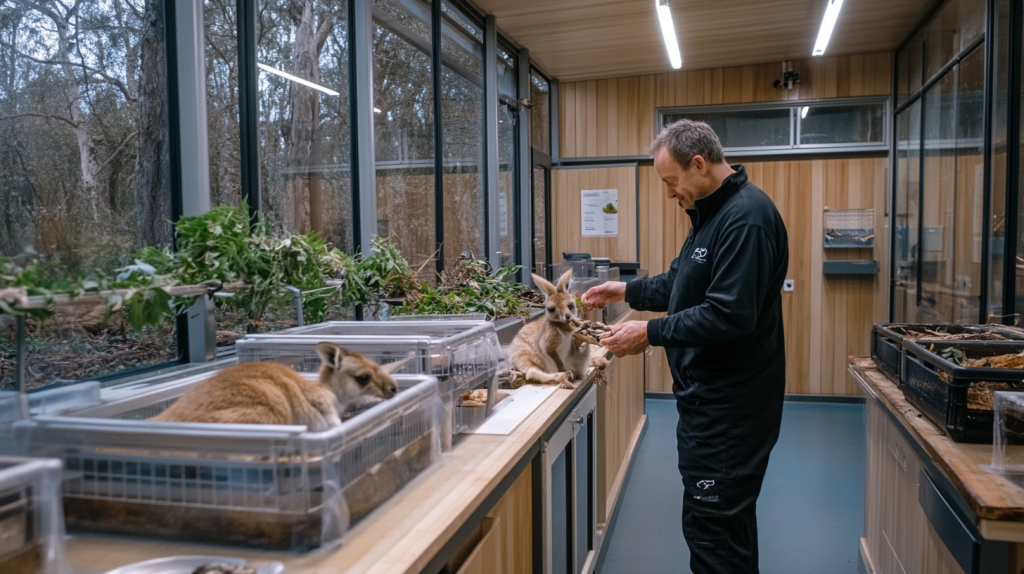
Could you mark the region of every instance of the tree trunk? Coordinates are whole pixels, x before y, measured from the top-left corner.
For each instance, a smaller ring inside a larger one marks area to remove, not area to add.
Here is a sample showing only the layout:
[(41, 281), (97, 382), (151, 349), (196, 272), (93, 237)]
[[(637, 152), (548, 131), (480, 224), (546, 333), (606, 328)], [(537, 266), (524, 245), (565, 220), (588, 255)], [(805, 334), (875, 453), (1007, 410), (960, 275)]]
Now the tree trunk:
[(91, 204), (93, 220), (99, 221), (102, 213), (100, 208), (105, 206), (105, 202), (99, 196), (97, 177), (97, 164), (93, 158), (93, 139), (89, 129), (88, 121), (81, 105), (81, 95), (74, 70), (70, 61), (68, 20), (72, 17), (70, 13), (62, 17), (52, 18), (57, 29), (59, 42), (58, 56), (65, 83), (65, 93), (79, 151), (82, 180), (82, 185)]
[(142, 37), (140, 41), (141, 69), (138, 97), (139, 122), (138, 151), (135, 169), (135, 191), (139, 246), (166, 246), (171, 243), (170, 210), (170, 199), (167, 185), (169, 172), (167, 123), (166, 118), (166, 64), (163, 46), (164, 26), (162, 19), (159, 0), (146, 0)]
[[(289, 171), (287, 189), (294, 206), (294, 227), (296, 232), (305, 233), (311, 230), (322, 231), (320, 180), (322, 176), (319, 154), (319, 91), (294, 82), (290, 86), (290, 106), (291, 110), (288, 158)], [(323, 42), (333, 25), (333, 16), (322, 13), (319, 27), (314, 25), (313, 0), (300, 0), (302, 4), (302, 15), (296, 34), (292, 74), (316, 84), (321, 83), (319, 57)]]

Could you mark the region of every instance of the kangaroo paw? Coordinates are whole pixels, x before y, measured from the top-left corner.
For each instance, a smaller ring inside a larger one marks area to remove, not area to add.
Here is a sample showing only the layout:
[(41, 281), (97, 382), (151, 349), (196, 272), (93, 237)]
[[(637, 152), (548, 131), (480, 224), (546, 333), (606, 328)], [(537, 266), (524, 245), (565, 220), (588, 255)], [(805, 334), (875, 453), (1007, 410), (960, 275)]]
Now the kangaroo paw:
[(572, 372), (562, 372), (556, 374), (555, 379), (551, 382), (559, 384), (559, 388), (566, 389), (575, 389), (574, 378)]

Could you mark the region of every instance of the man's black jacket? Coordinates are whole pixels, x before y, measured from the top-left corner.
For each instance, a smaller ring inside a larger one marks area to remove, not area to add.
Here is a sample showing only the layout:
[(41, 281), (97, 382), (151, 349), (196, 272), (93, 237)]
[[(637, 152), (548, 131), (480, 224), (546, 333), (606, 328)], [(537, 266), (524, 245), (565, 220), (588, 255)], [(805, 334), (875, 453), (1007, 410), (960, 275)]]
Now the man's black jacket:
[(695, 202), (695, 209), (687, 211), (693, 225), (680, 253), (666, 273), (647, 279), (632, 282), (627, 285), (626, 300), (636, 310), (667, 311), (668, 316), (651, 320), (647, 326), (650, 345), (665, 347), (674, 382), (676, 398), (689, 402), (756, 408), (760, 401), (777, 398), (781, 402), (785, 378), (785, 356), (781, 301), (781, 290), (788, 267), (788, 237), (783, 221), (771, 199), (748, 180), (743, 166), (739, 165), (714, 193)]

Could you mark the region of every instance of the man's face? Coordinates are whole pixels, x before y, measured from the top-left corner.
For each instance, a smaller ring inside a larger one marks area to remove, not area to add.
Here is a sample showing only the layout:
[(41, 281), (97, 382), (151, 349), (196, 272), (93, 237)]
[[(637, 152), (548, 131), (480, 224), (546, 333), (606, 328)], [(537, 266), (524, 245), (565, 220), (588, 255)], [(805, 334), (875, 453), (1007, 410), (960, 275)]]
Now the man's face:
[(671, 155), (667, 148), (662, 147), (656, 154), (654, 160), (654, 167), (661, 180), (665, 182), (669, 198), (675, 200), (679, 206), (685, 209), (694, 209), (695, 201), (705, 195), (704, 190), (706, 183), (706, 163), (703, 157), (696, 156), (691, 160), (689, 169), (684, 169)]

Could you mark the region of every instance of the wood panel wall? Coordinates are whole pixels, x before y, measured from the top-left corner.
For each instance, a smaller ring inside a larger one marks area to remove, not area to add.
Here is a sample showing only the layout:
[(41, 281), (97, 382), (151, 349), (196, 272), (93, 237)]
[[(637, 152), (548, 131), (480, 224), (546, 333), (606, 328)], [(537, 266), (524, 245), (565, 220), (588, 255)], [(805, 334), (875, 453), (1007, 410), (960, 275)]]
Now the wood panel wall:
[[(561, 169), (552, 171), (551, 227), (552, 231), (552, 251), (555, 262), (561, 262), (563, 251), (580, 251), (603, 255), (619, 261), (636, 261), (637, 255), (636, 169), (631, 167), (620, 167), (584, 169)], [(619, 233), (614, 237), (581, 237), (581, 190), (614, 189), (618, 189)]]
[(559, 156), (565, 158), (631, 156), (643, 155), (655, 134), (656, 108), (667, 107), (766, 102), (790, 100), (883, 95), (891, 93), (891, 53), (883, 52), (873, 54), (827, 57), (793, 61), (794, 70), (801, 74), (800, 82), (793, 90), (778, 90), (771, 85), (782, 74), (779, 62), (734, 67), (560, 83), (558, 92)]
[(630, 451), (634, 448), (644, 420), (644, 356), (631, 356), (612, 360), (606, 371), (608, 382), (597, 387), (598, 414), (597, 443), (599, 447), (597, 490), (599, 494), (597, 502), (597, 524), (604, 524), (608, 521), (610, 509), (614, 508), (616, 500), (622, 493), (623, 482)]
[[(795, 291), (782, 294), (787, 360), (787, 392), (798, 394), (855, 395), (860, 391), (846, 373), (846, 358), (850, 355), (869, 355), (871, 323), (885, 320), (887, 308), (887, 242), (885, 208), (887, 177), (887, 158), (864, 158), (797, 161), (759, 162), (746, 164), (749, 178), (773, 199), (788, 228), (790, 254), (789, 277), (795, 281)], [(652, 166), (639, 167), (640, 192), (639, 196), (640, 224), (638, 237), (641, 267), (649, 269), (652, 276), (666, 271), (679, 252), (691, 226), (687, 215), (669, 197)], [(875, 208), (876, 241), (874, 250), (823, 250), (823, 213), (826, 208)], [(883, 272), (876, 276), (824, 276), (823, 269), (826, 259), (872, 259), (878, 261)], [(672, 382), (662, 349), (655, 349), (649, 358), (647, 391), (670, 392)], [(554, 178), (553, 196), (577, 194), (575, 187), (565, 187), (567, 180)], [(585, 179), (592, 185), (600, 185), (595, 172)], [(555, 201), (555, 222), (564, 218)], [(597, 170), (576, 169), (563, 171), (582, 172)]]

